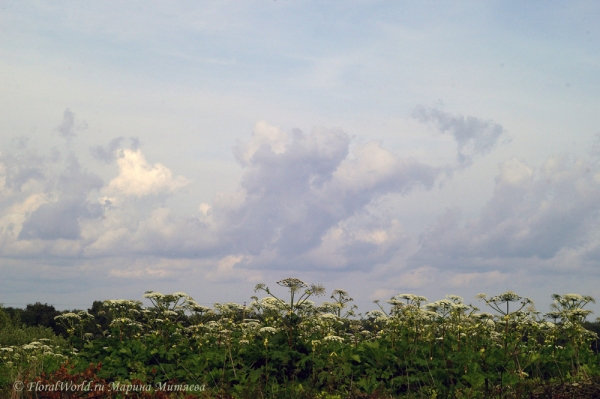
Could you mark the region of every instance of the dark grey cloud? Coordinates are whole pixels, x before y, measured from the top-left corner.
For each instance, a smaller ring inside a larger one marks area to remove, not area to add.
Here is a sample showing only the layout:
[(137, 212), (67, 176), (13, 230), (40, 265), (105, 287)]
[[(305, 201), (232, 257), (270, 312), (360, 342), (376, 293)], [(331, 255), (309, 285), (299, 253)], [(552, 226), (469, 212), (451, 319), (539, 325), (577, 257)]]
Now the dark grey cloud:
[[(227, 227), (229, 238), (232, 244), (248, 254), (258, 255), (263, 249), (276, 247), (288, 254), (298, 254), (318, 244), (322, 233), (347, 212), (343, 211), (338, 215), (331, 211), (331, 204), (328, 199), (323, 198), (321, 190), (324, 184), (332, 179), (332, 174), (347, 156), (350, 140), (349, 136), (340, 130), (316, 131), (308, 136), (297, 131), (283, 152), (276, 153), (270, 144), (262, 144), (253, 154), (240, 183), (246, 194), (244, 204), (237, 209), (215, 207), (215, 214)], [(238, 147), (237, 152), (243, 151)]]
[[(316, 129), (308, 135), (296, 130), (282, 148), (280, 140), (270, 143), (262, 143), (250, 156), (245, 152), (249, 146), (238, 146), (235, 150), (238, 159), (243, 159), (246, 169), (240, 184), (244, 194), (243, 202), (233, 207), (216, 202), (212, 210), (213, 217), (223, 229), (224, 236), (231, 245), (229, 251), (256, 256), (266, 252), (276, 257), (275, 262), (290, 264), (302, 258), (306, 262), (306, 254), (320, 247), (329, 230), (360, 213), (368, 213), (365, 207), (375, 199), (390, 193), (406, 194), (417, 187), (430, 188), (442, 170), (411, 160), (401, 159), (384, 149), (377, 143), (370, 143), (360, 148), (349, 158), (350, 137), (341, 130)], [(358, 250), (365, 254), (372, 253), (378, 245), (351, 239), (355, 243), (337, 249), (350, 255)], [(349, 225), (346, 232), (347, 240), (352, 234)]]
[(61, 136), (68, 139), (76, 137), (77, 135), (75, 131), (75, 114), (69, 109), (65, 109), (63, 116), (63, 120), (59, 126), (58, 125), (57, 130)]
[(111, 140), (107, 146), (103, 146), (97, 145), (89, 148), (90, 153), (95, 159), (103, 162), (109, 164), (113, 162), (116, 158), (115, 151), (120, 148), (121, 142), (125, 139), (122, 137), (118, 137)]
[(36, 239), (48, 240), (65, 239), (74, 240), (80, 238), (80, 228), (78, 220), (80, 214), (79, 209), (81, 204), (74, 200), (63, 200), (58, 202), (41, 205), (29, 218), (23, 225), (23, 227), (19, 235), (19, 239), (25, 240)]
[(88, 171), (81, 166), (79, 160), (74, 154), (70, 154), (68, 160), (67, 164), (64, 170), (60, 175), (57, 182), (57, 191), (62, 196), (72, 198), (86, 198), (90, 191), (95, 189), (97, 190), (101, 188), (104, 184), (103, 180), (95, 174)]
[(87, 128), (87, 124), (84, 122), (76, 123), (75, 115), (70, 109), (66, 109), (63, 114), (63, 119), (60, 125), (56, 129), (61, 136), (68, 140), (75, 138), (77, 135), (78, 131), (84, 130)]
[(71, 153), (65, 169), (54, 182), (52, 194), (57, 200), (43, 204), (34, 211), (23, 224), (22, 229), (17, 238), (24, 240), (38, 239), (47, 240), (65, 239), (74, 240), (80, 238), (79, 218), (93, 219), (102, 216), (103, 210), (100, 204), (88, 201), (88, 196), (91, 191), (100, 189), (104, 184), (102, 180), (94, 174), (82, 169), (77, 158)]
[(496, 145), (500, 137), (504, 133), (504, 129), (501, 125), (490, 120), (486, 121), (476, 117), (470, 116), (454, 116), (435, 108), (420, 106), (413, 111), (412, 116), (422, 123), (432, 123), (443, 133), (447, 133), (452, 135), (458, 144), (457, 159), (460, 165), (465, 166), (470, 165), (475, 155), (480, 155), (485, 154), (492, 150)]
[[(90, 153), (92, 157), (99, 161), (109, 164), (115, 161), (117, 157), (116, 151), (121, 148), (121, 144), (126, 139), (123, 137), (118, 137), (113, 139), (105, 146), (98, 145), (90, 147)], [(129, 137), (130, 143), (129, 148), (135, 152), (139, 147), (139, 139), (136, 137)]]

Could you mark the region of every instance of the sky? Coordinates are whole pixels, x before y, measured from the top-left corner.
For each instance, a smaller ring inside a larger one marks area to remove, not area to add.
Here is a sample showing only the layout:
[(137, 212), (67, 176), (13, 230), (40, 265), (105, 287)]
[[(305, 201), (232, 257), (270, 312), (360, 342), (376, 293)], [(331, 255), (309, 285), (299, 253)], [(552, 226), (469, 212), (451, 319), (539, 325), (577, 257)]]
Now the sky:
[(548, 312), (552, 294), (576, 293), (600, 298), (600, 27), (600, 4), (593, 1), (309, 1), (293, 0), (211, 1), (0, 1), (0, 226), (0, 304), (18, 307), (39, 301), (64, 309), (88, 309), (95, 299), (141, 299), (145, 291), (185, 292), (202, 304), (251, 301), (255, 284), (263, 282), (282, 295), (275, 282), (288, 277), (347, 291), (363, 313), (397, 294), (414, 293), (435, 301), (452, 293), (485, 310), (475, 294), (497, 295), (509, 290), (532, 299), (541, 313)]

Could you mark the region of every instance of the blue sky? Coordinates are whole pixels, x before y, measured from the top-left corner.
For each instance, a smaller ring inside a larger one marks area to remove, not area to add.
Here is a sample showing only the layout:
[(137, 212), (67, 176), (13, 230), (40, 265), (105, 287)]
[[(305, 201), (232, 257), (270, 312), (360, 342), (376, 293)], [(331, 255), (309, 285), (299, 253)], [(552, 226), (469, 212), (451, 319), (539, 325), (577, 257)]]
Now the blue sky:
[(140, 298), (145, 290), (187, 292), (199, 302), (248, 301), (255, 284), (292, 276), (349, 291), (364, 312), (372, 308), (371, 301), (407, 292), (425, 295), (432, 301), (453, 293), (475, 303), (475, 293), (499, 294), (509, 289), (530, 297), (546, 312), (551, 293), (579, 293), (599, 297), (600, 123), (597, 116), (600, 93), (600, 32), (597, 27), (600, 8), (595, 2), (528, 2), (280, 1), (234, 2), (0, 2), (0, 25), (4, 34), (0, 43), (0, 109), (0, 303), (19, 307), (39, 300), (64, 308), (88, 308), (95, 299)]

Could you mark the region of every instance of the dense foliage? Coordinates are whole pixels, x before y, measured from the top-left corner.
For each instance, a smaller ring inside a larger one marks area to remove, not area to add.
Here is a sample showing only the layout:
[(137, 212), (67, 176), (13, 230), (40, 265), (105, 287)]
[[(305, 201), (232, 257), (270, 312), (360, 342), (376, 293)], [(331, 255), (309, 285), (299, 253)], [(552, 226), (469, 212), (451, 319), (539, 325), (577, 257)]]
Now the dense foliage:
[(150, 291), (144, 295), (152, 304), (145, 308), (141, 301), (119, 300), (96, 302), (90, 311), (65, 312), (55, 315), (56, 329), (62, 329), (65, 339), (55, 336), (48, 328), (18, 326), (18, 320), (0, 311), (0, 381), (6, 393), (11, 391), (13, 381), (58, 381), (81, 372), (102, 383), (145, 384), (154, 388), (169, 383), (201, 388), (184, 394), (201, 397), (282, 398), (402, 397), (447, 398), (527, 397), (550, 383), (583, 384), (600, 375), (595, 329), (597, 325), (584, 322), (590, 311), (584, 308), (593, 298), (576, 294), (554, 295), (551, 312), (542, 315), (534, 309), (530, 300), (511, 292), (491, 297), (482, 294), (477, 297), (492, 313), (484, 312), (455, 295), (430, 303), (424, 297), (408, 294), (397, 295), (375, 310), (359, 316), (348, 294), (342, 290), (334, 290), (329, 301), (317, 305), (310, 299), (326, 293), (321, 285), (309, 285), (294, 277), (278, 282), (287, 297), (278, 296), (262, 283), (254, 291), (265, 293), (263, 298), (253, 297), (248, 307), (233, 303), (216, 304), (211, 308), (201, 306), (185, 293), (163, 294)]

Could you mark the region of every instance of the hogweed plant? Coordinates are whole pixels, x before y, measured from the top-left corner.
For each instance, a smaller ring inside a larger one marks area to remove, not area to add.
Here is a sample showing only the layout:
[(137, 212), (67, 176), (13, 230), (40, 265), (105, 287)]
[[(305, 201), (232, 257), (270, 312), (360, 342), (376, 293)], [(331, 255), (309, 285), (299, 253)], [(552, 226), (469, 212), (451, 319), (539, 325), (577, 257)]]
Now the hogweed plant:
[[(595, 335), (583, 327), (583, 323), (588, 315), (593, 312), (588, 309), (583, 309), (588, 303), (595, 303), (594, 297), (575, 294), (564, 294), (566, 295), (552, 294), (553, 303), (551, 305), (552, 311), (545, 315), (552, 319), (557, 327), (553, 331), (553, 350), (555, 356), (558, 345), (559, 337), (569, 337), (569, 343), (574, 351), (573, 372), (578, 373), (581, 368), (581, 361), (580, 357), (581, 353), (593, 340), (598, 339)], [(587, 372), (586, 368), (582, 371)], [(560, 319), (560, 323), (556, 322)]]
[(84, 332), (87, 325), (94, 321), (94, 317), (87, 312), (83, 311), (76, 312), (78, 313), (70, 312), (61, 314), (55, 317), (54, 319), (63, 325), (65, 328), (69, 337), (69, 341), (72, 349), (74, 348), (73, 340), (75, 335), (78, 335), (80, 347), (77, 349), (81, 350), (84, 342)]
[(281, 286), (287, 288), (290, 296), (289, 302), (280, 299), (272, 293), (270, 289), (264, 283), (260, 283), (255, 286), (255, 292), (263, 291), (275, 299), (280, 303), (288, 305), (287, 306), (288, 315), (297, 314), (302, 310), (305, 303), (312, 296), (320, 296), (324, 295), (325, 291), (324, 287), (321, 285), (313, 284), (309, 285), (301, 280), (296, 278), (287, 278), (276, 282), (276, 284)]
[(339, 317), (348, 318), (352, 316), (356, 316), (355, 311), (358, 307), (356, 305), (352, 305), (342, 316), (342, 311), (348, 307), (348, 303), (352, 302), (353, 298), (350, 297), (347, 292), (341, 289), (335, 289), (332, 293), (331, 298), (335, 301), (333, 313), (334, 313)]
[[(43, 372), (58, 368), (59, 364), (75, 354), (77, 351), (68, 351), (62, 348), (50, 344), (49, 339), (43, 338), (24, 345), (17, 345), (0, 348), (0, 376), (2, 375), (10, 381), (21, 381), (38, 376)], [(4, 380), (1, 377), (0, 381)]]
[(285, 305), (284, 309), (287, 311), (287, 317), (283, 319), (285, 328), (288, 336), (288, 345), (291, 349), (294, 344), (294, 338), (297, 332), (296, 328), (299, 323), (301, 315), (309, 312), (313, 307), (309, 300), (310, 296), (321, 296), (325, 294), (325, 288), (321, 285), (313, 284), (309, 285), (303, 281), (297, 278), (287, 278), (276, 282), (277, 284), (288, 289), (290, 298), (288, 302), (280, 299), (275, 295), (271, 291), (264, 283), (260, 283), (255, 286), (255, 292), (260, 291), (264, 291), (274, 299), (276, 304), (280, 306)]
[[(480, 295), (492, 312), (483, 312), (454, 294), (430, 303), (425, 297), (412, 294), (398, 294), (362, 315), (356, 314), (350, 295), (341, 289), (334, 290), (325, 302), (318, 304), (312, 301), (326, 292), (321, 285), (312, 285), (290, 277), (276, 283), (287, 291), (285, 296), (274, 293), (264, 284), (257, 285), (254, 291), (268, 294), (262, 298), (254, 296), (248, 306), (231, 302), (215, 303), (211, 308), (201, 306), (185, 293), (163, 294), (148, 290), (143, 297), (151, 303), (145, 307), (140, 301), (119, 300), (105, 301), (99, 315), (108, 329), (86, 341), (85, 331), (94, 320), (82, 314), (66, 314), (57, 320), (64, 324), (73, 342), (81, 342), (77, 354), (65, 353), (80, 371), (102, 361), (98, 377), (122, 383), (137, 380), (154, 385), (173, 381), (206, 386), (206, 396), (306, 398), (360, 397), (380, 395), (388, 397), (432, 397), (481, 398), (523, 396), (527, 388), (546, 381), (564, 381), (577, 382), (589, 377), (600, 377), (599, 358), (590, 345), (595, 335), (583, 327), (589, 312), (585, 307), (594, 298), (573, 294), (555, 295), (551, 311), (542, 316), (534, 309), (531, 301), (511, 292), (495, 296)], [(14, 378), (30, 369), (40, 372), (39, 359), (44, 359), (44, 368), (50, 364), (50, 353), (41, 342), (32, 346), (0, 349), (0, 367)]]

